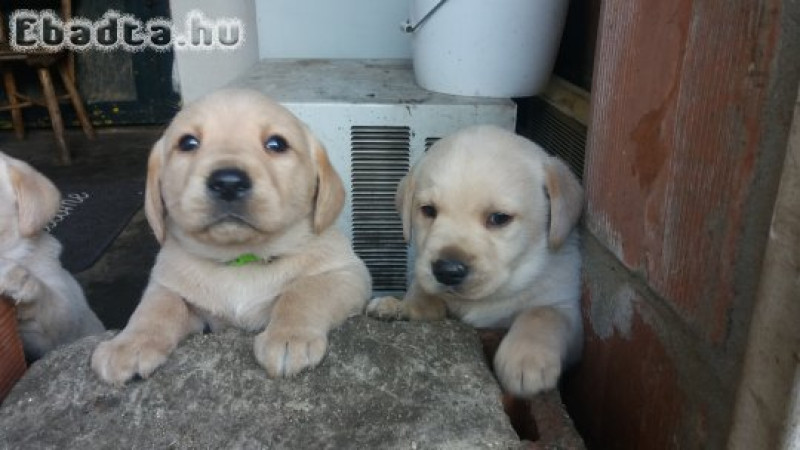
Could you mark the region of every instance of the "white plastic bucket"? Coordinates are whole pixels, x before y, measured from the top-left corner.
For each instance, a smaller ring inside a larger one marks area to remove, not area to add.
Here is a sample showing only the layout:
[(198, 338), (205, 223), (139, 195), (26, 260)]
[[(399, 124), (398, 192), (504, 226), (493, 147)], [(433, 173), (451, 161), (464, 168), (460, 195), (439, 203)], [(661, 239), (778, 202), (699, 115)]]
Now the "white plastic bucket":
[(410, 18), (405, 31), (412, 33), (413, 63), (417, 84), (428, 90), (458, 95), (489, 97), (524, 97), (538, 94), (545, 88), (554, 65), (570, 0), (411, 0)]

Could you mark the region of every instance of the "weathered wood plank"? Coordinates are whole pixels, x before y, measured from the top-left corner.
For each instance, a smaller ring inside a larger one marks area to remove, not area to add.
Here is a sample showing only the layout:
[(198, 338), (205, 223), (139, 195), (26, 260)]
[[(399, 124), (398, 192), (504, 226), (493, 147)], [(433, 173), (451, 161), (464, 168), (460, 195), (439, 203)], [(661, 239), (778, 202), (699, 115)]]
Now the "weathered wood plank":
[(745, 225), (745, 206), (755, 183), (756, 167), (764, 128), (760, 125), (765, 111), (768, 77), (776, 53), (779, 1), (702, 2), (683, 0), (673, 2), (613, 1), (605, 3), (594, 91), (594, 102), (587, 156), (588, 223), (591, 230), (631, 269), (642, 275), (680, 314), (718, 342), (726, 335), (727, 312), (737, 291), (736, 274)]

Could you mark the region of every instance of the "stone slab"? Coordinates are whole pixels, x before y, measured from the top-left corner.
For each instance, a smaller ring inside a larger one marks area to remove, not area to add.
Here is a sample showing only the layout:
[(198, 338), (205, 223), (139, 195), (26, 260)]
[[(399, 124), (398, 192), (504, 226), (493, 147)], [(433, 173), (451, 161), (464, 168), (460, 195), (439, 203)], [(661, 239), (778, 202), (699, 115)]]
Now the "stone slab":
[(501, 393), (485, 361), (479, 338), (472, 329), (453, 321), (431, 323), (411, 322), (386, 323), (358, 316), (331, 333), (329, 352), (319, 367), (290, 379), (270, 379), (252, 355), (252, 336), (236, 330), (193, 336), (179, 346), (166, 363), (148, 379), (117, 387), (102, 384), (89, 368), (90, 355), (99, 341), (112, 335), (89, 337), (52, 353), (33, 365), (0, 407), (0, 448), (359, 448), (425, 448), (448, 449), (481, 448), (518, 448), (521, 444), (502, 408)]

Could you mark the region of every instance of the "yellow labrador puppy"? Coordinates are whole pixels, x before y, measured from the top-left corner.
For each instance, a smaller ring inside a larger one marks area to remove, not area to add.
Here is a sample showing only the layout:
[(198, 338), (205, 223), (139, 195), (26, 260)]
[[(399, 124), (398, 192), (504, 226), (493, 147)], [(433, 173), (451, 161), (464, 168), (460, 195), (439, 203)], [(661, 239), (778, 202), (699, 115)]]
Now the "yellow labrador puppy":
[(413, 241), (416, 252), (415, 277), (403, 300), (387, 297), (374, 299), (368, 307), (368, 314), (381, 318), (425, 320), (443, 318), (448, 313), (475, 327), (510, 327), (496, 354), (494, 365), (497, 376), (506, 390), (518, 396), (528, 396), (555, 386), (564, 365), (579, 358), (582, 345), (582, 328), (579, 308), (581, 259), (578, 232), (574, 229), (582, 210), (583, 197), (582, 188), (567, 166), (526, 139), (494, 126), (477, 126), (467, 128), (437, 142), (398, 186), (397, 199), (405, 237)]
[(43, 231), (43, 227), (57, 214), (60, 203), (60, 193), (48, 179), (24, 162), (0, 153), (0, 294), (6, 295), (16, 303), (20, 334), (27, 359), (37, 359), (59, 345), (67, 343), (84, 336), (102, 332), (105, 328), (88, 306), (80, 285), (59, 263), (61, 245), (55, 238)]
[(177, 115), (152, 150), (149, 161), (145, 205), (147, 218), (162, 246), (142, 299), (124, 330), (109, 341), (100, 344), (92, 356), (92, 367), (103, 381), (119, 384), (137, 375), (147, 378), (188, 334), (230, 325), (257, 332), (254, 344), (255, 357), (271, 376), (289, 376), (319, 363), (326, 352), (328, 330), (363, 310), (370, 291), (370, 280), (365, 264), (355, 255), (346, 237), (332, 227), (343, 206), (344, 189), (321, 144), (297, 118), (284, 108), (254, 90), (220, 90), (186, 107)]

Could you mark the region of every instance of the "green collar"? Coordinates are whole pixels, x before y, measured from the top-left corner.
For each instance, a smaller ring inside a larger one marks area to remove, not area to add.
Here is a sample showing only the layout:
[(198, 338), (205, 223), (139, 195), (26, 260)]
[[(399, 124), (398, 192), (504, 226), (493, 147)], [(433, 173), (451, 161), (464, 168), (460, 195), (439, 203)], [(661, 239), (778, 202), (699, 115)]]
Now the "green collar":
[(276, 258), (272, 257), (266, 259), (252, 253), (244, 253), (231, 260), (225, 262), (226, 265), (234, 267), (240, 267), (248, 265), (255, 263), (262, 264), (268, 264)]

